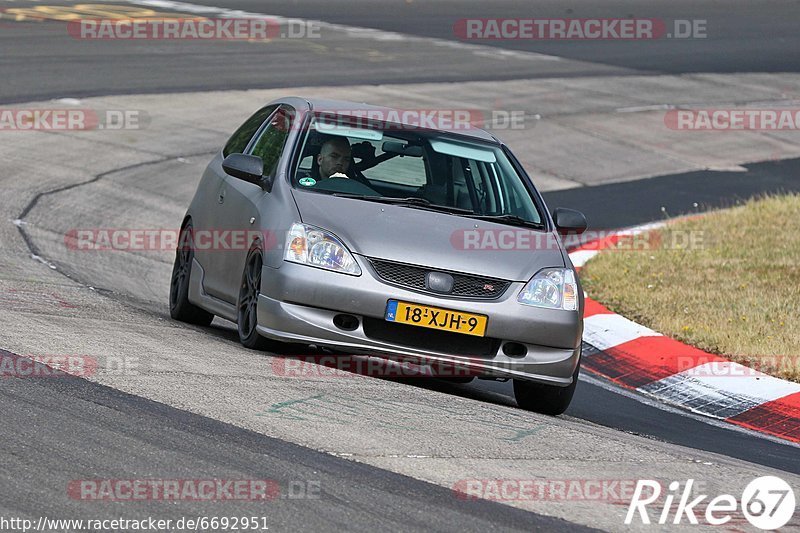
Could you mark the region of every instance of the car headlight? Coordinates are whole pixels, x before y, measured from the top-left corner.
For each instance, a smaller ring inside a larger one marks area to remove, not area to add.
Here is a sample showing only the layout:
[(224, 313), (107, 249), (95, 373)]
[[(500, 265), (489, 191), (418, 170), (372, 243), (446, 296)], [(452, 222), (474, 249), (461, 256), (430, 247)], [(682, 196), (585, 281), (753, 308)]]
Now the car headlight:
[(287, 261), (308, 265), (352, 275), (361, 275), (361, 269), (348, 249), (336, 236), (329, 232), (315, 227), (299, 223), (294, 223), (289, 231), (286, 242), (284, 258)]
[(578, 310), (578, 301), (577, 284), (573, 270), (560, 268), (547, 268), (538, 272), (525, 286), (518, 296), (518, 302), (527, 305), (544, 308), (570, 310)]

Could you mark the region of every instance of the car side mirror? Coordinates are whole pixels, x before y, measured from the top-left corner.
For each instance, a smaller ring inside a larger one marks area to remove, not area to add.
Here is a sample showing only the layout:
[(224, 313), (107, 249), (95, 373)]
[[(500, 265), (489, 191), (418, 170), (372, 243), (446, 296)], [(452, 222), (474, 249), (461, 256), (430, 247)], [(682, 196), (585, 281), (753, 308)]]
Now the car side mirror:
[(263, 174), (263, 163), (262, 158), (252, 155), (238, 154), (234, 153), (227, 156), (222, 163), (222, 168), (228, 175), (260, 186), (266, 190), (271, 190), (272, 179), (264, 179)]
[(585, 216), (580, 212), (575, 210), (564, 208), (556, 208), (553, 213), (553, 220), (559, 234), (565, 235), (570, 234), (581, 234), (587, 229), (588, 225)]

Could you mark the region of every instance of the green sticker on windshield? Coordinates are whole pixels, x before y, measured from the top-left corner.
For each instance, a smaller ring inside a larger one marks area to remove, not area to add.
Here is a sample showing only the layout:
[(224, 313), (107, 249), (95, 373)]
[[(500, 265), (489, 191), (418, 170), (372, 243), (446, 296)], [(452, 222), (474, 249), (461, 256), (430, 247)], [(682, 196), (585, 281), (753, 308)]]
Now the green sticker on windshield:
[(308, 187), (313, 186), (316, 184), (316, 180), (310, 177), (304, 177), (299, 180), (299, 184)]

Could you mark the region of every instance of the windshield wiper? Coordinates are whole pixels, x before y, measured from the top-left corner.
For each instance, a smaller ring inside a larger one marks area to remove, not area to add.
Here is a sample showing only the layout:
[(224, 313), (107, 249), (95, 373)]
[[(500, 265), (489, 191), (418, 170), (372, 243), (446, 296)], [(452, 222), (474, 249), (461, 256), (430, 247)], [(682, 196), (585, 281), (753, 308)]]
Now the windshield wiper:
[(381, 203), (426, 209), (443, 212), (461, 215), (462, 214), (473, 214), (471, 210), (454, 207), (435, 204), (424, 198), (418, 197), (412, 197), (400, 198), (396, 197), (374, 196), (345, 193), (333, 193), (334, 196), (359, 199)]
[(497, 215), (483, 215), (474, 213), (473, 210), (431, 203), (429, 200), (419, 197), (411, 197), (401, 198), (397, 197), (375, 196), (364, 195), (348, 193), (333, 193), (334, 196), (344, 197), (389, 204), (429, 210), (433, 211), (442, 212), (464, 217), (525, 227), (536, 229), (545, 229), (545, 224), (530, 221), (516, 215), (509, 214)]
[(528, 227), (535, 229), (545, 229), (545, 224), (530, 221), (516, 215), (511, 214), (495, 215), (490, 215), (470, 214), (464, 216), (471, 218), (493, 222), (504, 223), (512, 225)]

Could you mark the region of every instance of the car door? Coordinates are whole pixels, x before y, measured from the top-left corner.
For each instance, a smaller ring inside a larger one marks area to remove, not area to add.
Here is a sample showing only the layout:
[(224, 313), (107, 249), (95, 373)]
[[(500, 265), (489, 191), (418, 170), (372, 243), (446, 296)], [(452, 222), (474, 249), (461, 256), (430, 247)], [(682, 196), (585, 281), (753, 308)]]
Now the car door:
[(229, 178), (223, 170), (221, 164), (224, 158), (233, 153), (245, 153), (249, 145), (253, 143), (257, 133), (278, 107), (277, 103), (260, 109), (246, 120), (228, 140), (220, 155), (218, 154), (205, 171), (201, 185), (203, 189), (202, 201), (196, 204), (192, 215), (195, 236), (195, 258), (204, 269), (203, 289), (210, 295), (226, 300), (221, 269), (224, 263), (220, 254), (227, 253), (214, 241), (214, 237), (225, 231), (223, 224), (225, 217), (225, 204), (229, 186)]
[[(223, 280), (223, 288), (226, 300), (233, 302), (237, 301), (243, 271), (249, 249), (254, 239), (253, 232), (262, 226), (261, 219), (266, 214), (262, 211), (269, 204), (264, 196), (269, 194), (261, 186), (226, 175), (227, 189), (224, 201), (223, 226), (237, 230), (237, 235), (231, 235), (235, 245), (219, 256), (222, 263), (220, 270)], [(282, 105), (269, 119), (249, 147), (247, 153), (260, 157), (264, 163), (262, 175), (274, 177), (290, 132), (295, 112), (290, 106)], [(273, 240), (265, 238), (271, 246)]]

